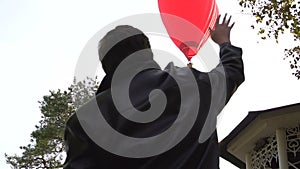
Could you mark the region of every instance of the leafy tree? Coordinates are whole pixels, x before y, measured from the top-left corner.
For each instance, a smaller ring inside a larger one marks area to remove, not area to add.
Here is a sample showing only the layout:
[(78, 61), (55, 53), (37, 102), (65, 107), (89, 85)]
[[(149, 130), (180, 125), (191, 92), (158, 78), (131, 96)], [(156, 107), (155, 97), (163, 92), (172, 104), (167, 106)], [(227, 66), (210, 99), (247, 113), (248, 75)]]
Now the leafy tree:
[[(239, 4), (244, 8), (251, 11), (251, 14), (256, 17), (256, 21), (257, 25), (256, 26), (252, 25), (252, 28), (258, 27), (258, 33), (262, 39), (273, 38), (278, 42), (279, 35), (288, 32), (292, 34), (295, 41), (299, 44), (300, 40), (300, 0), (239, 0)], [(293, 75), (299, 79), (300, 79), (300, 66), (299, 62), (300, 58), (300, 45), (296, 45), (288, 49), (285, 49), (285, 55), (284, 59), (288, 58), (290, 61), (290, 66), (293, 71)]]
[(42, 115), (38, 125), (35, 126), (36, 129), (30, 135), (31, 139), (29, 144), (25, 146), (20, 146), (20, 149), (23, 151), (21, 156), (15, 154), (11, 156), (6, 154), (5, 155), (7, 163), (11, 165), (14, 169), (30, 169), (34, 168), (45, 169), (51, 169), (63, 167), (62, 166), (64, 155), (64, 144), (63, 139), (65, 123), (72, 114), (75, 113), (76, 109), (93, 97), (98, 87), (98, 82), (88, 77), (87, 80), (81, 82), (77, 82), (74, 79), (74, 83), (65, 91), (61, 91), (59, 88), (57, 91), (50, 91), (50, 95), (44, 96), (42, 101), (38, 101)]

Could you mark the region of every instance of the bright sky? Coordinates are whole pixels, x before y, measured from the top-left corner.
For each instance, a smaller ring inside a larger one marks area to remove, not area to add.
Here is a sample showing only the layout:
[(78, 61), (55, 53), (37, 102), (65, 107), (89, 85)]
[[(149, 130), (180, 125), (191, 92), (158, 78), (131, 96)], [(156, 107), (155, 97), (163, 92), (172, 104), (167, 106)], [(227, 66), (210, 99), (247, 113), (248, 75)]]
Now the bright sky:
[[(5, 162), (4, 153), (12, 154), (20, 153), (19, 146), (29, 144), (30, 134), (41, 117), (37, 100), (42, 100), (42, 95), (47, 95), (49, 90), (66, 89), (72, 82), (78, 57), (86, 43), (95, 33), (108, 24), (124, 17), (135, 14), (152, 13), (158, 13), (157, 0), (131, 0), (127, 1), (121, 0), (94, 1), (54, 0), (30, 0), (26, 1), (20, 0), (0, 0), (0, 72), (3, 80), (0, 87), (1, 93), (1, 98), (0, 130), (2, 134), (0, 141), (0, 169), (6, 169), (10, 168)], [(236, 23), (232, 33), (232, 43), (237, 46), (242, 47), (244, 52), (243, 56), (245, 67), (246, 80), (240, 87), (226, 107), (220, 117), (218, 127), (220, 141), (247, 115), (248, 111), (261, 110), (300, 102), (299, 98), (300, 92), (300, 81), (291, 75), (291, 71), (288, 62), (283, 60), (283, 49), (292, 45), (289, 35), (283, 37), (278, 45), (272, 41), (260, 41), (255, 31), (251, 30), (250, 25), (255, 21), (250, 15), (240, 14), (240, 9), (236, 0), (217, 0), (221, 14), (228, 13), (233, 15), (233, 19)], [(237, 168), (224, 160), (221, 160), (220, 169), (233, 169)], [(152, 46), (158, 46), (154, 40)]]

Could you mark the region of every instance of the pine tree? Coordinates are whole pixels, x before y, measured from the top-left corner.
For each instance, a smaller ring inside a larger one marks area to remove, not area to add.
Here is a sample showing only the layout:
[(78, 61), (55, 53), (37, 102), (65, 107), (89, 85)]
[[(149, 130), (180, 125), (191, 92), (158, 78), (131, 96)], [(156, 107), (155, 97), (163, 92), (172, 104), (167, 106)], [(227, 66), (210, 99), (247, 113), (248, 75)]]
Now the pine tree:
[(93, 97), (98, 87), (98, 82), (88, 77), (86, 81), (78, 82), (77, 83), (75, 79), (74, 82), (66, 91), (62, 91), (59, 89), (56, 91), (50, 91), (49, 95), (44, 96), (42, 101), (37, 101), (40, 105), (41, 114), (41, 119), (38, 125), (35, 126), (36, 129), (30, 135), (31, 139), (29, 144), (25, 146), (20, 146), (20, 149), (23, 151), (21, 156), (15, 154), (11, 156), (6, 154), (5, 155), (7, 163), (11, 165), (14, 169), (34, 169), (32, 168), (48, 169), (61, 168), (63, 163), (64, 157), (64, 129), (66, 122), (71, 115), (75, 113), (76, 109)]

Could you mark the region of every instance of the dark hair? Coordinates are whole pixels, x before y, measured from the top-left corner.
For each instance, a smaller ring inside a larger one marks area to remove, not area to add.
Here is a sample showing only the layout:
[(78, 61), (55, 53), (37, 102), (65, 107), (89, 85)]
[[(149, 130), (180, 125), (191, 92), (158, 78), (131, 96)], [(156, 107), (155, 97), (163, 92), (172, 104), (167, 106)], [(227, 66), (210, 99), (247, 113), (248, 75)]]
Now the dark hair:
[(113, 73), (116, 68), (122, 61), (124, 59), (131, 54), (139, 50), (151, 48), (148, 37), (140, 30), (131, 26), (127, 25), (121, 25), (110, 31), (99, 41), (98, 52), (100, 61), (102, 62), (102, 66), (106, 74)]

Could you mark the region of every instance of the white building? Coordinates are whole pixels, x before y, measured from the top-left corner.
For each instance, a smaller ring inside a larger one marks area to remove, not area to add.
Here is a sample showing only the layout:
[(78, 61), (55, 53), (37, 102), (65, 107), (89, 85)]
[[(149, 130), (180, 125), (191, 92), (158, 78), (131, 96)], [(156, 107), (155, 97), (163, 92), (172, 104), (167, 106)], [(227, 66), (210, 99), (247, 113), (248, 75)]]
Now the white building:
[(220, 143), (221, 157), (222, 157), (240, 168), (253, 169), (300, 169), (300, 103), (271, 109), (262, 111), (249, 112), (245, 119)]

